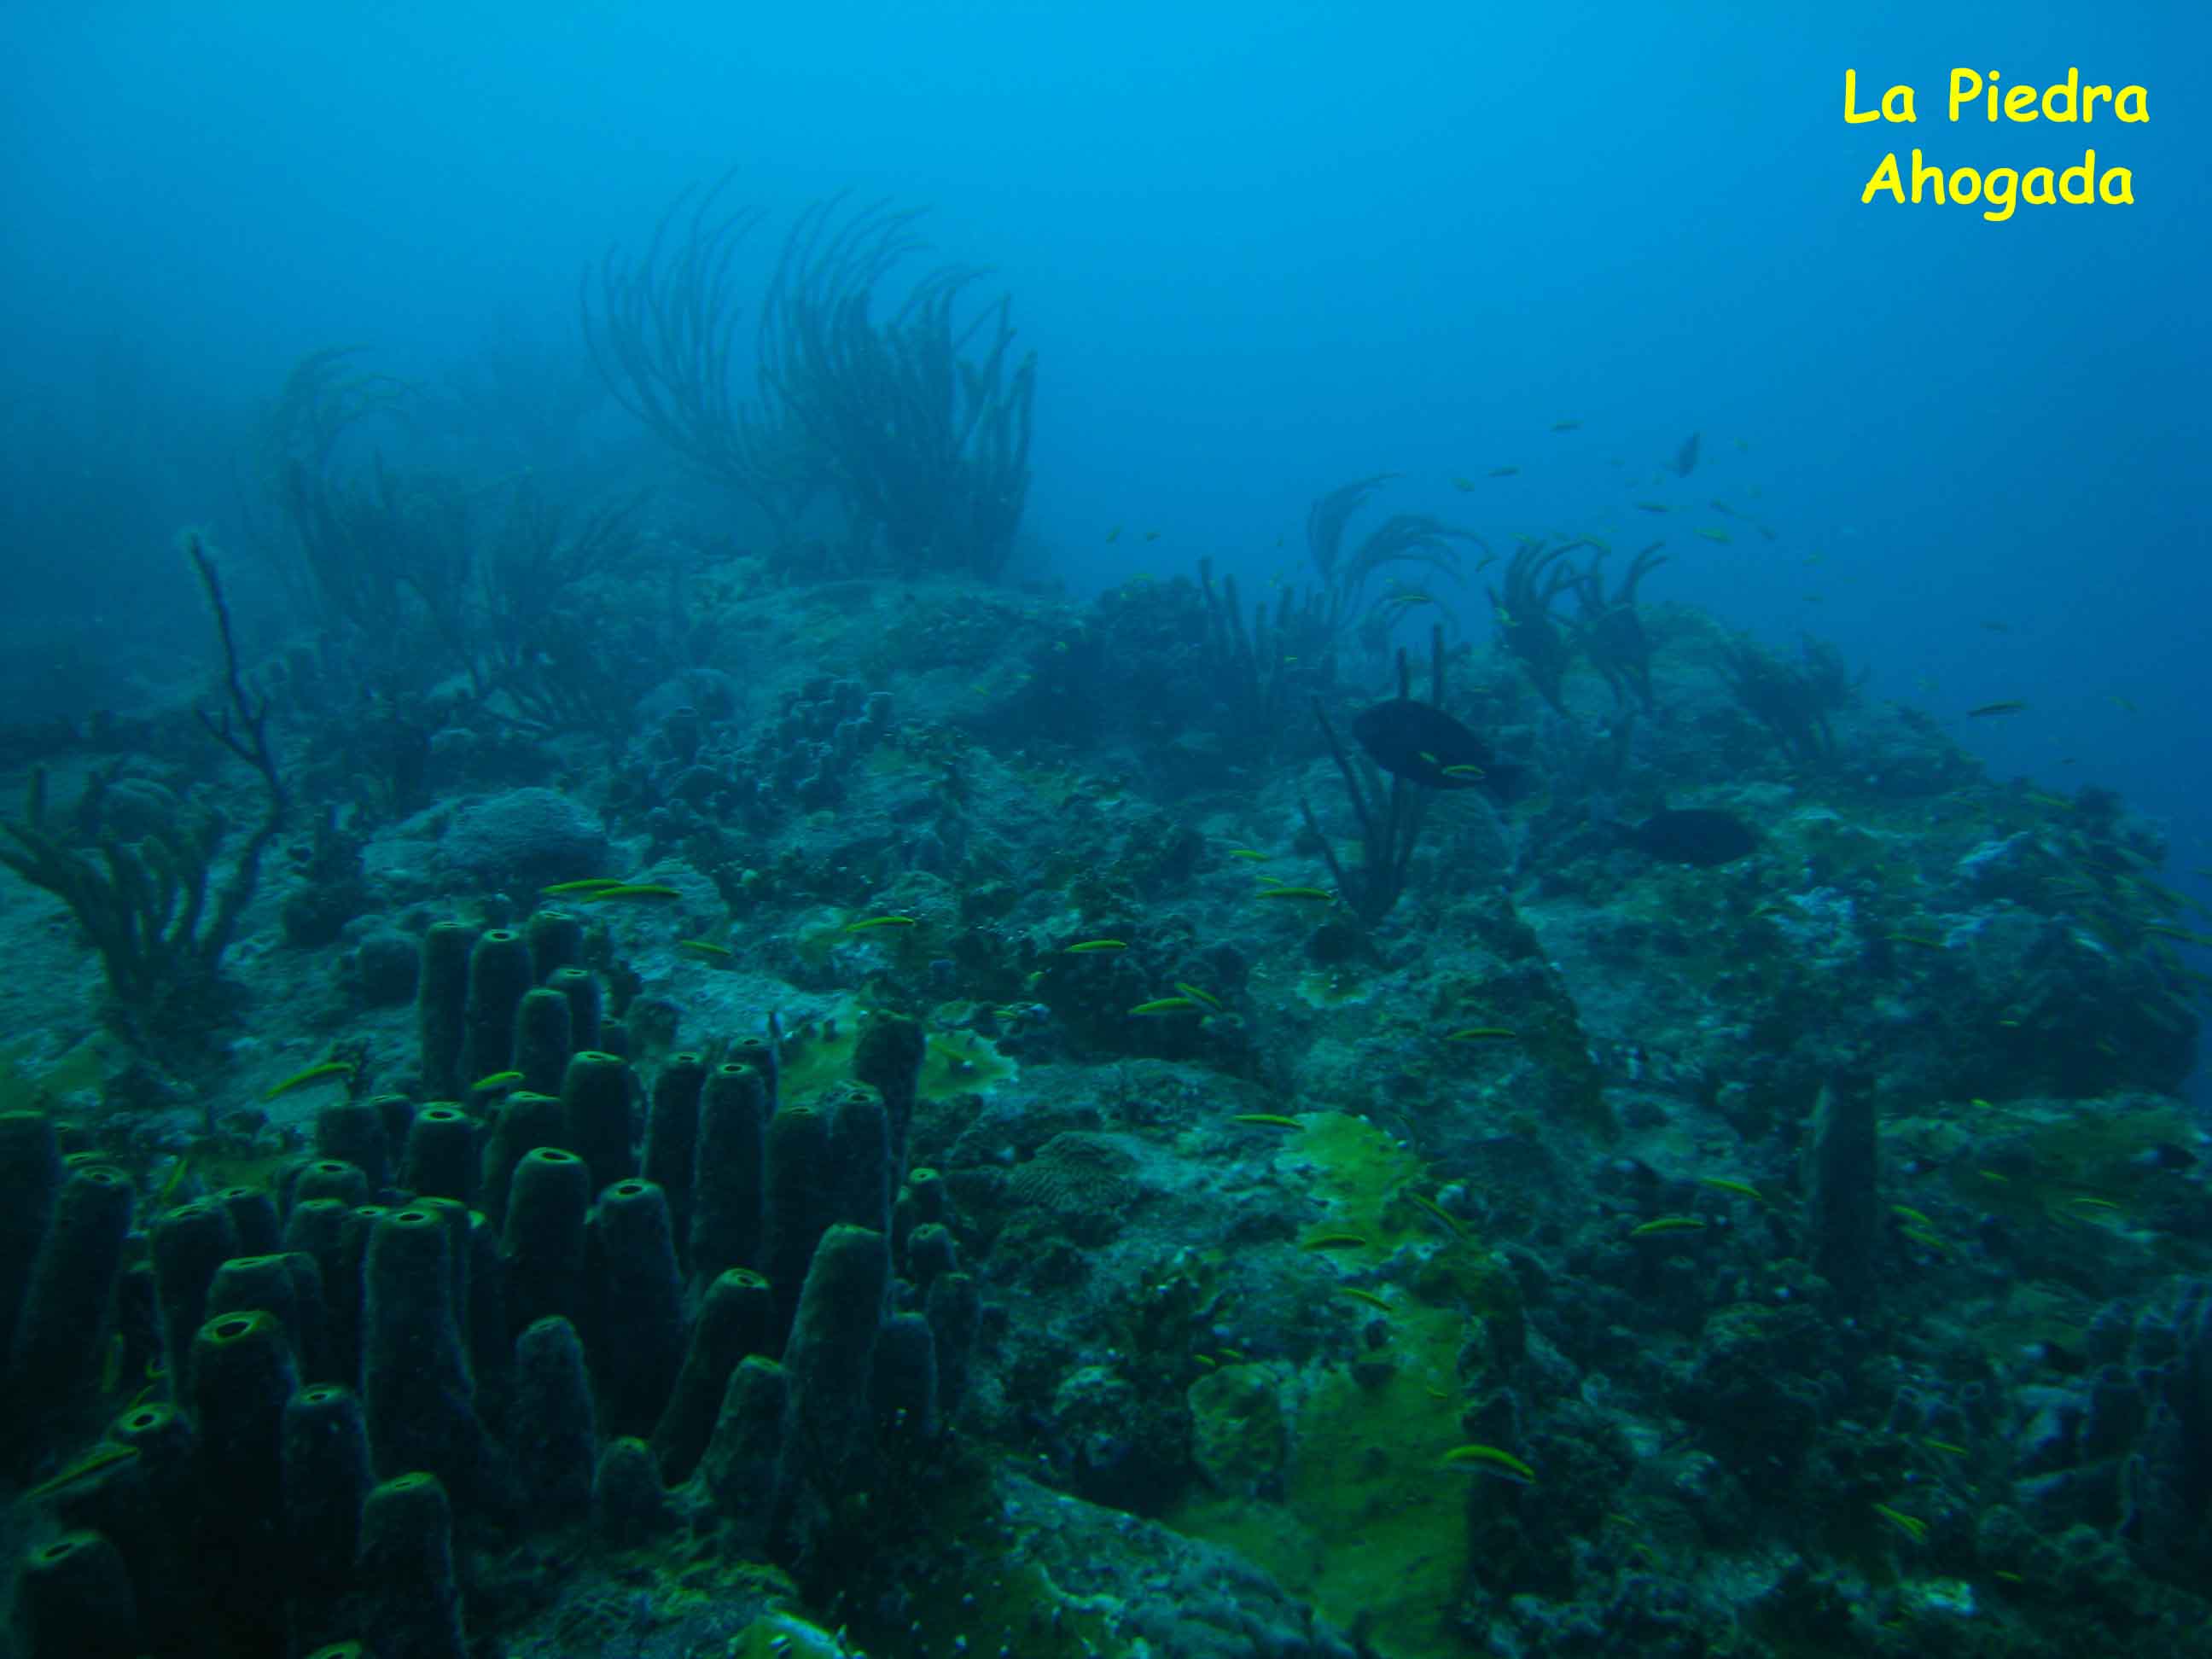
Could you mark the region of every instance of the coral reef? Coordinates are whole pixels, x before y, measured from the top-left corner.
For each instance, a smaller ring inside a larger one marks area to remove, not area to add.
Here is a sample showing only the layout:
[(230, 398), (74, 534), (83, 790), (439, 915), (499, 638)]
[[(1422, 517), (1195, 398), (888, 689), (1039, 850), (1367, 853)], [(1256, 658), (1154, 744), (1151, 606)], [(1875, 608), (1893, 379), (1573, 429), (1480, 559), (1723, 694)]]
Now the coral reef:
[[(1393, 575), (1449, 583), (1461, 534), (1398, 519), (1346, 547), (1369, 479), (1316, 506), (1316, 589), (1252, 611), (1227, 580), (1136, 580), (1084, 602), (961, 575), (795, 580), (787, 561), (700, 544), (659, 598), (617, 572), (559, 578), (618, 612), (586, 662), (532, 649), (552, 702), (439, 650), (404, 592), (404, 692), (379, 703), (341, 627), (256, 673), (231, 659), (213, 748), (190, 708), (56, 750), (0, 908), (11, 1040), (0, 1054), (0, 1494), (17, 1582), (9, 1655), (403, 1653), (1252, 1654), (1436, 1659), (1476, 1652), (2205, 1652), (2212, 1218), (2200, 1130), (2182, 1105), (2204, 989), (2165, 837), (2109, 794), (1996, 783), (1931, 720), (1864, 701), (1825, 647), (1785, 659), (1692, 609), (1638, 599), (1654, 554), (1616, 568), (1574, 538), (1523, 544), (1475, 641)], [(1384, 779), (1342, 735), (1391, 689), (1441, 704), (1528, 782), (1495, 799)], [(114, 996), (202, 948), (229, 891), (215, 1018), (186, 1052), (85, 1015), (106, 969)], [(364, 490), (345, 447), (387, 390), (328, 362), (295, 415), (335, 427), (326, 483)], [(275, 781), (294, 799), (256, 882), (204, 817)], [(1724, 856), (1683, 861), (1638, 828), (1668, 810), (1733, 826)]]

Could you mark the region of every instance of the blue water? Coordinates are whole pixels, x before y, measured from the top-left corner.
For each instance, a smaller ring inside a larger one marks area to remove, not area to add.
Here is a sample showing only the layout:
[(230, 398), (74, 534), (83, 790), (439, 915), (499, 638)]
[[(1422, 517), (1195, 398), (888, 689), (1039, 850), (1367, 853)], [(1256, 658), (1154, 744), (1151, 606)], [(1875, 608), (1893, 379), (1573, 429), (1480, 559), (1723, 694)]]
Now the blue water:
[[(12, 11), (0, 27), (0, 301), (9, 324), (0, 410), (0, 509), (19, 621), (94, 654), (199, 624), (167, 538), (186, 520), (235, 528), (243, 433), (301, 352), (359, 342), (379, 368), (428, 380), (469, 374), (492, 343), (573, 358), (577, 278), (613, 242), (635, 247), (678, 190), (734, 168), (731, 195), (781, 216), (837, 190), (933, 207), (928, 234), (943, 257), (993, 266), (1043, 366), (1030, 523), (1072, 589), (1189, 569), (1200, 555), (1255, 581), (1297, 563), (1305, 502), (1346, 477), (1395, 470), (1392, 509), (1437, 511), (1492, 537), (1562, 528), (1635, 538), (1638, 498), (1668, 501), (1672, 558), (1645, 597), (1693, 600), (1772, 640), (1814, 631), (1869, 672), (1871, 696), (1915, 701), (1949, 721), (1984, 702), (2024, 699), (2026, 713), (1958, 726), (1993, 770), (2059, 788), (2103, 782), (2171, 828), (2180, 884), (2212, 893), (2211, 794), (2203, 760), (2211, 586), (2205, 509), (2208, 15), (2197, 6), (1896, 5), (1821, 9), (1723, 6), (916, 5), (836, 7), (294, 6), (112, 3)], [(1917, 143), (1946, 166), (2125, 165), (2136, 204), (2025, 208), (1999, 224), (1967, 208), (1859, 202), (1881, 155)], [(1954, 64), (2039, 84), (2064, 76), (2148, 88), (2148, 125), (1946, 122), (1942, 88)], [(1917, 88), (1914, 128), (1844, 123), (1844, 70)], [(630, 435), (602, 415), (523, 462), (578, 468)], [(1695, 474), (1657, 476), (1690, 433), (1704, 434)]]

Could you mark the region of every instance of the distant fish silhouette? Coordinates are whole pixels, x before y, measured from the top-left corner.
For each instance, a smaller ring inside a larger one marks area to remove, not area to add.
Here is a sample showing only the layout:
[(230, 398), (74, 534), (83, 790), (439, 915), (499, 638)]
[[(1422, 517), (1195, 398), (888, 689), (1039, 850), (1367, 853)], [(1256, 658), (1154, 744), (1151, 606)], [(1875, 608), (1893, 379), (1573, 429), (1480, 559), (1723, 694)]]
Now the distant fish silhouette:
[(1674, 464), (1674, 469), (1679, 477), (1687, 477), (1694, 470), (1698, 461), (1701, 433), (1693, 433), (1680, 446)]
[(1753, 852), (1759, 844), (1755, 834), (1743, 821), (1727, 812), (1708, 809), (1663, 809), (1638, 824), (1623, 829), (1627, 841), (1662, 861), (1711, 867), (1732, 862)]
[(1509, 794), (1520, 769), (1498, 762), (1490, 746), (1468, 727), (1439, 708), (1410, 698), (1396, 698), (1370, 706), (1354, 717), (1351, 727), (1357, 741), (1383, 770), (1421, 787), (1437, 789), (1481, 788), (1501, 798)]

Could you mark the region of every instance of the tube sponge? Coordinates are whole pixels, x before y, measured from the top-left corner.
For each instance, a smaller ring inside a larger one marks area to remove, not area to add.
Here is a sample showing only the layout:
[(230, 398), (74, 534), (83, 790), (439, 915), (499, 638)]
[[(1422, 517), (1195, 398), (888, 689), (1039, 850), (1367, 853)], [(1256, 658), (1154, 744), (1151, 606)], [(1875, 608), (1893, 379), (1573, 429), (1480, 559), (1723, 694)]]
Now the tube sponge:
[(831, 1210), (832, 1218), (888, 1236), (890, 1231), (892, 1155), (891, 1126), (883, 1097), (872, 1087), (856, 1084), (839, 1091), (830, 1103), (830, 1161), (835, 1189)]
[(465, 1019), (466, 1034), (461, 1078), (447, 1097), (459, 1097), (459, 1085), (477, 1078), (510, 1068), (514, 1054), (517, 1011), (522, 998), (534, 982), (531, 951), (521, 933), (507, 928), (488, 930), (476, 939), (469, 952)]
[(587, 970), (578, 967), (562, 967), (553, 971), (547, 980), (548, 988), (561, 993), (570, 1005), (570, 1030), (572, 1050), (599, 1049), (602, 1045), (603, 996), (597, 978)]
[(62, 1167), (53, 1125), (44, 1112), (10, 1111), (0, 1114), (0, 1362), (9, 1351), (22, 1304), (62, 1181)]
[(702, 1055), (689, 1052), (672, 1054), (661, 1066), (653, 1083), (642, 1165), (644, 1177), (660, 1185), (667, 1198), (680, 1260), (688, 1255), (701, 1103), (708, 1070)]
[(874, 1353), (890, 1279), (889, 1252), (883, 1233), (839, 1224), (824, 1232), (807, 1273), (783, 1361), (791, 1389), (791, 1413), (779, 1475), (779, 1498), (796, 1506), (803, 1534), (823, 1526), (845, 1494), (866, 1486), (874, 1443), (870, 1395)]
[(854, 1079), (878, 1092), (886, 1110), (890, 1139), (891, 1158), (888, 1179), (895, 1183), (904, 1172), (909, 1135), (927, 1048), (927, 1036), (920, 1022), (906, 1017), (878, 1012), (867, 1018), (860, 1031), (852, 1065)]
[(75, 1530), (32, 1549), (24, 1556), (17, 1608), (25, 1635), (27, 1659), (126, 1659), (137, 1650), (137, 1611), (133, 1589), (122, 1556), (112, 1543), (97, 1533)]
[(600, 1271), (600, 1302), (597, 1310), (595, 1355), (601, 1425), (611, 1435), (649, 1434), (665, 1407), (684, 1355), (682, 1288), (665, 1196), (657, 1183), (624, 1179), (605, 1189), (591, 1221)]
[(581, 1344), (570, 1321), (554, 1316), (537, 1321), (524, 1330), (517, 1342), (509, 1448), (526, 1505), (557, 1523), (581, 1514), (590, 1502), (597, 1452), (592, 1401)]
[(369, 1202), (375, 1189), (364, 1168), (347, 1160), (326, 1157), (309, 1162), (301, 1170), (292, 1186), (287, 1222), (302, 1203), (317, 1200), (335, 1200), (349, 1206)]
[(710, 1279), (730, 1267), (763, 1267), (767, 1132), (772, 1106), (764, 1074), (747, 1063), (724, 1063), (706, 1078), (702, 1091), (691, 1206), (690, 1263), (695, 1279)]
[(763, 1356), (750, 1356), (731, 1375), (699, 1474), (735, 1533), (730, 1547), (741, 1554), (758, 1552), (778, 1520), (777, 1488), (785, 1425), (789, 1408), (789, 1381), (781, 1365)]
[(517, 1014), (514, 1068), (522, 1073), (521, 1088), (538, 1093), (557, 1093), (567, 1065), (574, 1049), (573, 1011), (568, 998), (557, 989), (541, 986), (527, 992), (521, 1000)]
[(880, 1432), (903, 1440), (925, 1440), (935, 1435), (938, 1419), (938, 1371), (933, 1334), (923, 1314), (902, 1311), (884, 1322), (876, 1344), (871, 1386), (874, 1416)]
[(175, 1206), (158, 1218), (151, 1229), (149, 1243), (169, 1374), (181, 1395), (188, 1368), (191, 1340), (205, 1317), (206, 1297), (218, 1267), (240, 1251), (234, 1228), (228, 1213), (219, 1206), (206, 1201), (191, 1201)]
[(232, 1185), (216, 1191), (210, 1200), (224, 1210), (233, 1224), (240, 1254), (270, 1255), (281, 1248), (282, 1224), (273, 1195), (264, 1188), (249, 1185)]
[(610, 1054), (586, 1049), (572, 1055), (563, 1075), (561, 1091), (566, 1131), (558, 1144), (575, 1152), (590, 1166), (592, 1193), (636, 1173), (630, 1138), (631, 1072), (626, 1060)]
[(495, 1225), (505, 1225), (515, 1170), (526, 1154), (537, 1146), (560, 1146), (565, 1144), (565, 1115), (558, 1097), (520, 1090), (501, 1101), (483, 1152), (479, 1206)]
[(96, 1165), (76, 1169), (62, 1185), (22, 1306), (9, 1362), (0, 1437), (17, 1462), (38, 1440), (43, 1426), (82, 1407), (95, 1382), (131, 1218), (132, 1194), (129, 1179), (112, 1167)]
[(477, 1194), (482, 1164), (474, 1120), (457, 1105), (443, 1103), (428, 1105), (416, 1115), (406, 1139), (401, 1186), (418, 1198), (435, 1196), (466, 1204), (472, 1202)]
[(359, 1543), (361, 1508), (372, 1481), (365, 1419), (359, 1399), (347, 1389), (325, 1383), (297, 1391), (286, 1404), (283, 1428), (283, 1517), (289, 1557), (286, 1582), (289, 1649), (295, 1652), (332, 1639), (345, 1632), (343, 1602), (351, 1582)]
[(289, 1338), (276, 1316), (258, 1310), (220, 1315), (204, 1324), (192, 1340), (190, 1391), (198, 1436), (200, 1523), (196, 1531), (198, 1571), (211, 1606), (222, 1609), (228, 1639), (243, 1652), (282, 1642), (282, 1601), (269, 1591), (289, 1564), (282, 1518), (282, 1453), (285, 1405), (298, 1385)]
[(981, 1325), (982, 1306), (979, 1290), (972, 1276), (961, 1271), (941, 1273), (932, 1284), (926, 1302), (926, 1316), (934, 1334), (939, 1379), (939, 1411), (946, 1420), (951, 1419), (964, 1394), (976, 1338)]
[(730, 1375), (748, 1355), (766, 1352), (775, 1322), (773, 1299), (767, 1280), (747, 1268), (726, 1269), (709, 1285), (692, 1327), (684, 1359), (651, 1443), (665, 1480), (679, 1485), (693, 1474), (714, 1429)]
[(402, 1474), (374, 1488), (364, 1501), (356, 1582), (360, 1591), (349, 1612), (349, 1627), (373, 1632), (379, 1659), (466, 1659), (453, 1557), (452, 1511), (447, 1492), (434, 1475), (419, 1471)]
[(915, 1228), (926, 1223), (943, 1223), (947, 1208), (944, 1182), (938, 1170), (925, 1165), (910, 1171), (901, 1186), (893, 1208), (892, 1242), (895, 1261), (903, 1266), (908, 1261), (909, 1237)]
[(206, 1316), (258, 1310), (270, 1313), (283, 1327), (296, 1367), (306, 1376), (320, 1376), (328, 1371), (325, 1316), (319, 1271), (311, 1258), (297, 1251), (234, 1257), (222, 1264), (210, 1286), (205, 1305)]
[(573, 911), (550, 907), (534, 912), (525, 923), (524, 933), (529, 945), (535, 981), (542, 984), (556, 970), (578, 964), (583, 956), (584, 928), (581, 921)]
[(605, 1542), (616, 1548), (634, 1547), (670, 1529), (676, 1523), (655, 1459), (646, 1443), (631, 1436), (610, 1440), (600, 1455), (592, 1487), (592, 1525)]
[(768, 1121), (764, 1236), (762, 1267), (775, 1291), (781, 1331), (789, 1331), (817, 1246), (832, 1219), (836, 1186), (831, 1167), (830, 1124), (827, 1113), (804, 1103), (784, 1107)]
[(488, 1474), (486, 1438), (474, 1410), (470, 1375), (463, 1352), (453, 1296), (453, 1230), (443, 1216), (425, 1206), (412, 1206), (380, 1216), (372, 1233), (367, 1263), (364, 1401), (373, 1457), (379, 1470), (432, 1471), (452, 1480), (461, 1490), (482, 1492)]
[(432, 925), (423, 936), (417, 986), (417, 1016), (422, 1086), (427, 1097), (457, 1098), (466, 1080), (461, 1073), (467, 1035), (466, 1016), (471, 956), (477, 930), (457, 921), (445, 921)]
[[(368, 1102), (345, 1101), (326, 1105), (317, 1113), (314, 1128), (315, 1148), (319, 1158), (356, 1166), (368, 1190), (349, 1201), (366, 1201), (368, 1193), (380, 1189), (388, 1182), (391, 1166), (391, 1146), (380, 1111)], [(349, 1196), (332, 1192), (317, 1195)]]
[(556, 1146), (539, 1146), (530, 1151), (517, 1165), (502, 1237), (501, 1254), (506, 1266), (506, 1302), (510, 1329), (556, 1314), (575, 1320), (580, 1313), (579, 1287), (586, 1261), (586, 1224), (589, 1199), (589, 1170), (577, 1154)]

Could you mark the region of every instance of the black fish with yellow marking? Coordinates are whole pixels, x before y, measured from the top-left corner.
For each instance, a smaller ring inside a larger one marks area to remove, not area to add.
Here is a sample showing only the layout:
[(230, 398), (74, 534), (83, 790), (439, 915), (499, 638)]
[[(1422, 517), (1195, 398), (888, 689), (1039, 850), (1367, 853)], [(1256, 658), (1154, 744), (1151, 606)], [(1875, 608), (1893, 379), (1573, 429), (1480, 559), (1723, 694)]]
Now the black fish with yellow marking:
[(1383, 770), (1420, 787), (1436, 789), (1480, 788), (1503, 799), (1519, 775), (1518, 769), (1498, 761), (1487, 744), (1462, 722), (1431, 705), (1403, 696), (1372, 705), (1354, 717), (1351, 727), (1357, 741)]
[(1752, 829), (1733, 815), (1716, 809), (1664, 809), (1624, 831), (1627, 840), (1655, 858), (1668, 862), (1711, 867), (1733, 862), (1757, 850), (1758, 839)]

